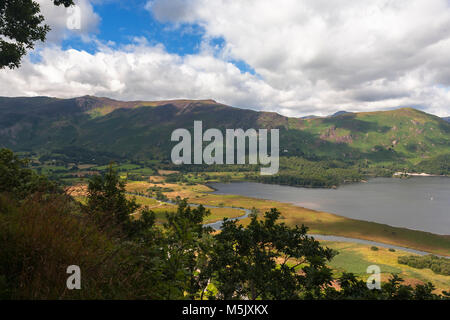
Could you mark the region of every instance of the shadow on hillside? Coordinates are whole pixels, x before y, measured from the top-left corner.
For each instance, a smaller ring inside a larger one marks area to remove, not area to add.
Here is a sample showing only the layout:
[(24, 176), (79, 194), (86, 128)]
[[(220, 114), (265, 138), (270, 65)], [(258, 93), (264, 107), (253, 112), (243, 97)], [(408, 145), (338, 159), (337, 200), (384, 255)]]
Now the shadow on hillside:
[(356, 119), (356, 114), (350, 114), (345, 114), (330, 118), (326, 118), (321, 121), (326, 124), (331, 124), (338, 128), (342, 128), (350, 130), (355, 131), (366, 133), (372, 131), (384, 133), (392, 129), (388, 126), (381, 126), (375, 123), (358, 119)]

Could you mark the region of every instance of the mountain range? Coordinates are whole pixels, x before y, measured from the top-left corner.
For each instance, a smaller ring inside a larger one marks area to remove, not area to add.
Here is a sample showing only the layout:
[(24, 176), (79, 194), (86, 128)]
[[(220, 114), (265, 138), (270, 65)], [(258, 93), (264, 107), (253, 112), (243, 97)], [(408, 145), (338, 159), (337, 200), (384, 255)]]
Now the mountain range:
[(89, 96), (65, 99), (45, 97), (0, 97), (0, 147), (6, 147), (16, 151), (27, 151), (41, 154), (50, 153), (60, 154), (83, 161), (87, 158), (107, 159), (153, 159), (166, 160), (170, 158), (170, 150), (174, 144), (170, 140), (171, 132), (178, 127), (192, 130), (194, 120), (203, 120), (203, 128), (244, 128), (280, 128), (280, 155), (288, 157), (300, 157), (311, 160), (332, 159), (347, 161), (367, 161), (371, 163), (407, 163), (412, 165), (425, 161), (447, 158), (450, 153), (450, 123), (436, 116), (412, 108), (360, 113), (340, 112), (329, 117), (296, 118), (283, 116), (274, 112), (261, 112), (233, 107), (210, 100), (125, 101)]

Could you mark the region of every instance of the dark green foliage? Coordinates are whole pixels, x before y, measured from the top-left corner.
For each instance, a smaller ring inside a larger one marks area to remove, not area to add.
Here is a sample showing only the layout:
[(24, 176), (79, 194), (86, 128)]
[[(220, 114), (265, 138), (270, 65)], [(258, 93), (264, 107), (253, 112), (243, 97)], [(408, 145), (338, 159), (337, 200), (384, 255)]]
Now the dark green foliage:
[(434, 158), (421, 161), (416, 167), (417, 172), (424, 172), (442, 175), (448, 175), (450, 172), (450, 155), (446, 154), (448, 155), (442, 155), (434, 157)]
[(330, 287), (325, 290), (325, 299), (344, 299), (348, 300), (357, 299), (377, 299), (377, 295), (380, 293), (376, 290), (369, 290), (366, 283), (360, 279), (356, 278), (355, 274), (349, 273), (343, 273), (341, 277), (336, 280), (340, 287), (340, 290), (338, 291), (334, 288)]
[(66, 163), (72, 162), (89, 163), (95, 163), (101, 165), (105, 165), (109, 163), (114, 159), (117, 160), (121, 160), (122, 158), (113, 153), (107, 152), (95, 151), (89, 150), (85, 148), (73, 146), (68, 147), (64, 147), (59, 149), (54, 149), (52, 153), (45, 153), (40, 156), (39, 161), (43, 162), (51, 160), (60, 161)]
[[(74, 202), (64, 195), (48, 195), (44, 197), (40, 195), (33, 196), (20, 203), (14, 202), (0, 194), (0, 296), (5, 299), (162, 299), (161, 293), (166, 285), (161, 279), (162, 262), (159, 255), (159, 249), (155, 244), (158, 234), (152, 228), (154, 220), (145, 213), (139, 223), (133, 224), (134, 232), (133, 238), (117, 237), (121, 232), (111, 232), (111, 228), (107, 232), (88, 215), (82, 213)], [(82, 274), (82, 290), (66, 290), (66, 267), (74, 264), (80, 266)]]
[(129, 226), (130, 220), (130, 215), (136, 211), (139, 207), (133, 198), (131, 201), (126, 198), (125, 186), (125, 182), (121, 181), (119, 177), (110, 164), (108, 171), (103, 175), (94, 176), (89, 182), (88, 187), (88, 197), (87, 208), (88, 212), (95, 215), (102, 225), (109, 225), (120, 226), (126, 230)]
[(352, 273), (344, 273), (338, 280), (340, 287), (339, 291), (334, 288), (327, 288), (325, 291), (325, 299), (338, 299), (379, 300), (427, 300), (448, 299), (449, 297), (445, 291), (442, 295), (437, 295), (433, 293), (434, 288), (433, 284), (429, 283), (422, 285), (413, 286), (401, 284), (404, 280), (396, 274), (392, 274), (389, 280), (381, 286), (381, 290), (369, 290), (367, 287), (366, 282), (356, 278)]
[(151, 194), (155, 192), (170, 192), (175, 191), (171, 188), (165, 187), (153, 186), (149, 188), (148, 187), (147, 191), (150, 195)]
[(56, 190), (56, 186), (44, 177), (36, 174), (35, 172), (28, 168), (28, 161), (20, 158), (11, 151), (7, 149), (0, 149), (0, 192), (8, 193), (13, 197), (21, 199), (30, 194), (36, 192), (45, 192), (51, 189)]
[(450, 263), (449, 259), (432, 255), (426, 255), (424, 256), (402, 256), (398, 257), (398, 263), (407, 265), (415, 268), (422, 269), (426, 268), (431, 269), (434, 273), (443, 275), (450, 276)]
[(156, 192), (156, 196), (155, 198), (160, 201), (167, 201), (169, 200), (167, 196), (163, 193), (161, 193), (163, 192), (159, 190), (157, 191)]
[(164, 224), (164, 238), (163, 243), (166, 250), (167, 258), (164, 264), (163, 281), (173, 284), (164, 294), (165, 299), (199, 298), (203, 295), (209, 280), (205, 271), (209, 261), (208, 255), (213, 245), (213, 240), (209, 234), (211, 230), (203, 227), (203, 219), (211, 213), (202, 206), (195, 208), (188, 207), (186, 200), (179, 200), (178, 205), (177, 213), (167, 213), (167, 223)]
[[(21, 58), (25, 55), (27, 50), (34, 48), (35, 42), (45, 40), (46, 35), (50, 29), (49, 25), (42, 24), (44, 18), (40, 13), (40, 7), (38, 3), (32, 0), (2, 0), (0, 3), (0, 36), (6, 37), (0, 40), (0, 69), (7, 67), (10, 68), (15, 68), (19, 67)], [(74, 4), (72, 0), (53, 0), (54, 4), (58, 6), (62, 4), (66, 7)]]
[[(222, 231), (215, 236), (216, 245), (212, 253), (209, 268), (218, 291), (218, 298), (227, 299), (284, 299), (315, 298), (319, 297), (321, 290), (331, 282), (331, 270), (324, 265), (332, 258), (333, 254), (331, 250), (322, 248), (318, 242), (306, 235), (307, 230), (305, 226), (291, 228), (282, 223), (276, 223), (280, 215), (279, 211), (274, 209), (265, 213), (264, 220), (258, 220), (256, 215), (253, 215), (250, 223), (246, 228), (234, 221), (224, 220)], [(298, 273), (298, 268), (302, 269), (302, 274)], [(278, 259), (282, 261), (279, 265)]]
[(74, 4), (73, 1), (74, 0), (53, 0), (54, 4), (58, 6), (61, 5), (65, 5), (63, 6), (68, 7)]
[(372, 246), (371, 249), (373, 251), (378, 251), (379, 250), (378, 247), (374, 246)]
[(253, 178), (258, 182), (311, 187), (328, 187), (337, 186), (343, 183), (360, 181), (363, 177), (363, 175), (359, 169), (343, 162), (334, 160), (310, 161), (305, 159), (294, 157), (283, 157), (280, 162), (280, 173), (272, 176), (265, 176), (257, 175)]
[[(8, 150), (2, 150), (0, 166), (2, 182), (21, 193), (21, 197), (12, 197), (9, 190), (0, 190), (0, 298), (5, 299), (202, 299), (206, 297), (210, 299), (440, 299), (448, 297), (433, 294), (434, 286), (430, 283), (414, 287), (402, 285), (402, 279), (395, 275), (378, 290), (369, 290), (365, 282), (348, 273), (335, 280), (326, 264), (336, 254), (307, 235), (307, 227), (292, 228), (278, 222), (281, 213), (276, 209), (271, 209), (261, 219), (254, 210), (249, 225), (244, 226), (225, 218), (221, 232), (212, 235), (211, 229), (203, 226), (204, 219), (210, 212), (203, 207), (190, 208), (185, 199), (177, 199), (178, 211), (166, 214), (167, 222), (162, 225), (155, 224), (155, 213), (140, 207), (132, 200), (126, 199), (123, 183), (111, 166), (105, 175), (93, 177), (90, 182), (87, 206), (82, 206), (70, 197), (54, 188), (37, 190), (33, 187), (27, 188), (30, 177), (25, 161), (19, 159)], [(73, 264), (79, 265), (82, 271), (82, 290), (66, 290), (66, 267)], [(433, 263), (431, 268), (443, 267), (443, 261), (430, 258)], [(339, 290), (331, 286), (334, 280), (339, 286)], [(136, 219), (134, 213), (141, 213)], [(209, 288), (212, 283), (216, 289)]]

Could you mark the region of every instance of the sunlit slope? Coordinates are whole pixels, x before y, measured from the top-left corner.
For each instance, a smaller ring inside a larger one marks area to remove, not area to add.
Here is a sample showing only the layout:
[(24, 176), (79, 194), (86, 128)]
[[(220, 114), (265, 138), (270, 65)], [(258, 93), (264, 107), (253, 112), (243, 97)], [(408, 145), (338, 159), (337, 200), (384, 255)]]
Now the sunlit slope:
[(126, 102), (109, 99), (88, 96), (72, 99), (58, 99), (45, 97), (25, 98), (0, 98), (0, 146), (10, 148), (16, 151), (28, 151), (69, 154), (73, 156), (82, 155), (88, 158), (105, 159), (125, 158), (132, 159), (168, 159), (174, 143), (170, 142), (170, 133), (177, 128), (193, 129), (194, 120), (202, 120), (204, 128), (244, 128), (280, 128), (281, 156), (303, 157), (310, 160), (333, 159), (351, 162), (368, 160), (373, 163), (406, 162), (414, 164), (421, 162), (440, 162), (446, 165), (450, 151), (450, 124), (438, 117), (410, 108), (406, 108), (389, 111), (362, 113), (347, 113), (329, 117), (311, 119), (289, 118), (270, 112), (261, 112), (231, 107), (209, 100), (137, 101)]
[[(440, 118), (412, 108), (404, 108), (390, 111), (345, 114), (334, 117), (303, 120), (292, 125), (325, 141), (346, 145), (358, 152), (362, 157), (380, 161), (392, 159), (409, 159), (417, 162), (426, 159), (449, 153), (450, 149), (450, 125)], [(342, 157), (350, 157), (354, 155), (342, 153)]]

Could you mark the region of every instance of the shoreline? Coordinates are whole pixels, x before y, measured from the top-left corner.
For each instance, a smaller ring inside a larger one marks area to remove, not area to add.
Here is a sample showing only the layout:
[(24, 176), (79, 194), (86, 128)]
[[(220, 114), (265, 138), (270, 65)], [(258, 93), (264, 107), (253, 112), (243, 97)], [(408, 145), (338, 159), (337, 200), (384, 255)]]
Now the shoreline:
[(404, 177), (402, 176), (410, 177), (408, 176), (415, 177), (450, 177), (450, 176), (446, 175), (442, 175), (423, 173), (419, 173), (401, 172), (396, 172), (391, 176), (394, 177)]
[[(306, 208), (295, 204), (236, 195), (219, 195), (215, 193), (216, 189), (210, 184), (214, 182), (197, 184), (207, 188), (198, 190), (189, 190), (184, 187), (179, 190), (174, 190), (172, 195), (168, 194), (168, 196), (173, 198), (183, 189), (183, 197), (189, 198), (191, 203), (217, 206), (222, 207), (218, 204), (224, 203), (226, 207), (230, 207), (234, 209), (249, 209), (254, 207), (262, 212), (266, 211), (273, 207), (278, 208), (283, 214), (286, 223), (292, 225), (299, 225), (304, 224), (308, 226), (311, 234), (319, 234), (328, 236), (332, 235), (363, 240), (371, 241), (413, 249), (419, 251), (428, 252), (433, 254), (450, 256), (450, 237), (446, 237), (438, 234), (399, 227), (390, 226), (390, 225), (362, 220), (347, 218), (340, 215)], [(245, 224), (249, 221), (241, 215), (242, 223)], [(247, 181), (232, 181), (229, 183), (243, 183)], [(218, 220), (214, 222), (209, 223), (219, 224)]]
[[(286, 207), (294, 207), (299, 209), (297, 210), (332, 215), (343, 222), (336, 223), (334, 230), (330, 230), (331, 225), (325, 228), (320, 217), (315, 218), (311, 221), (305, 222), (310, 228), (312, 233), (327, 236), (331, 236), (351, 238), (357, 240), (352, 242), (369, 241), (373, 241), (387, 245), (396, 246), (443, 256), (450, 257), (449, 251), (447, 243), (450, 235), (441, 234), (398, 226), (393, 226), (383, 223), (351, 218), (337, 214), (304, 207), (291, 202), (282, 202), (275, 200), (250, 197), (240, 195), (222, 194), (217, 194), (215, 190), (209, 194), (217, 196), (228, 196), (241, 198), (245, 201), (254, 200), (255, 204), (261, 201), (261, 205), (268, 202), (279, 208)], [(303, 223), (301, 215), (294, 214), (290, 214), (290, 223)], [(212, 185), (206, 184), (210, 188), (216, 190)], [(397, 234), (392, 238), (390, 234)], [(244, 183), (244, 181), (240, 181), (236, 183)], [(401, 234), (400, 238), (397, 236)]]
[(422, 173), (409, 173), (397, 172), (390, 176), (367, 176), (363, 179), (356, 181), (346, 181), (342, 183), (337, 185), (327, 186), (321, 186), (299, 185), (293, 184), (273, 183), (248, 179), (250, 180), (241, 179), (237, 179), (225, 182), (217, 181), (207, 181), (202, 184), (216, 191), (219, 191), (210, 184), (214, 183), (244, 183), (248, 182), (253, 183), (258, 183), (270, 185), (287, 186), (296, 188), (315, 189), (336, 190), (343, 186), (361, 183), (368, 183), (370, 179), (383, 178), (398, 178), (421, 177), (437, 177), (450, 178), (450, 175), (441, 175)]
[(429, 252), (410, 248), (397, 245), (391, 245), (386, 243), (375, 241), (363, 239), (356, 238), (352, 238), (341, 236), (328, 235), (316, 234), (307, 234), (312, 237), (318, 240), (328, 241), (341, 242), (355, 243), (367, 245), (372, 245), (381, 247), (389, 249), (391, 248), (396, 250), (403, 251), (423, 256), (424, 255), (432, 255), (443, 258), (450, 259), (450, 256), (446, 255), (441, 255)]
[[(372, 240), (349, 237), (336, 235), (328, 235), (311, 233), (307, 235), (318, 240), (341, 242), (360, 243), (358, 244), (373, 245), (378, 246), (386, 248), (392, 248), (398, 250), (420, 255), (426, 255), (431, 254), (436, 256), (445, 258), (450, 259), (450, 256), (446, 255), (441, 255), (437, 254), (427, 251), (419, 250), (398, 245), (381, 242)], [(197, 207), (201, 205), (206, 208), (227, 208), (242, 211), (245, 213), (237, 217), (227, 219), (231, 221), (238, 220), (242, 220), (248, 217), (251, 212), (251, 210), (247, 208), (240, 207), (224, 206), (219, 206), (203, 204), (193, 203), (188, 203), (189, 206)], [(204, 227), (210, 227), (217, 231), (220, 230), (223, 220), (221, 220), (204, 223)], [(175, 202), (168, 200), (170, 201), (157, 200), (163, 203), (172, 204), (172, 205), (176, 204)], [(139, 195), (140, 196), (153, 199), (157, 199), (147, 195)], [(138, 194), (129, 192), (126, 193), (137, 196)]]

